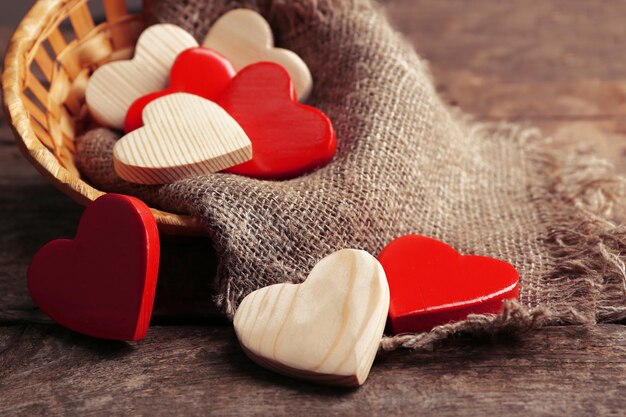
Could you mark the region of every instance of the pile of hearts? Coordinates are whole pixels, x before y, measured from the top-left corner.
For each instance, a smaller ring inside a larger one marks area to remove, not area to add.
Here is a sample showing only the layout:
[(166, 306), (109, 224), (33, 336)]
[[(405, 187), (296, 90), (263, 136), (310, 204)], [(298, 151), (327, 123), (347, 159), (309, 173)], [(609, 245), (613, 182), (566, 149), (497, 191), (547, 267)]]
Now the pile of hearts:
[[(86, 88), (86, 100), (92, 115), (101, 124), (127, 132), (114, 146), (114, 169), (121, 178), (139, 184), (163, 184), (206, 173), (224, 172), (264, 179), (285, 179), (308, 172), (332, 160), (337, 144), (331, 121), (318, 109), (299, 103), (312, 91), (312, 77), (305, 63), (293, 52), (274, 47), (270, 25), (255, 11), (240, 9), (227, 13), (214, 24), (201, 47), (190, 34), (175, 25), (162, 24), (149, 27), (140, 35), (133, 60), (107, 63), (94, 72)], [(254, 362), (283, 374), (333, 385), (359, 386), (367, 379), (386, 327), (391, 334), (428, 331), (437, 326), (467, 318), (471, 314), (501, 313), (504, 299), (518, 299), (518, 273), (510, 264), (496, 259), (462, 255), (444, 243), (421, 235), (406, 235), (391, 241), (376, 258), (365, 251), (347, 248), (321, 258), (302, 284), (278, 284), (253, 291), (242, 301), (234, 317), (234, 329), (244, 351)], [(156, 222), (149, 208), (137, 198), (109, 193), (93, 202), (85, 211), (74, 240), (52, 240), (34, 256), (28, 272), (28, 288), (33, 299), (42, 310), (60, 324), (81, 333), (100, 338), (134, 341), (142, 339), (148, 330), (157, 283), (160, 245)]]
[[(379, 254), (378, 259), (363, 250), (344, 249), (331, 254), (320, 260), (302, 284), (276, 284), (251, 292), (241, 303), (234, 316), (234, 329), (244, 351), (253, 361), (276, 372), (321, 383), (345, 386), (358, 386), (364, 383), (370, 371), (386, 325), (389, 333), (422, 332), (444, 324), (465, 319), (471, 314), (496, 314), (502, 311), (504, 299), (518, 299), (519, 287), (518, 273), (511, 264), (495, 259), (479, 256), (464, 256), (443, 242), (419, 235), (407, 235), (393, 240)], [(91, 204), (83, 214), (74, 240), (55, 240), (43, 247), (34, 257), (28, 271), (28, 288), (33, 299), (42, 310), (60, 324), (80, 333), (101, 338), (137, 341), (145, 336), (150, 320), (157, 281), (159, 257), (159, 237), (155, 220), (149, 208), (137, 198), (115, 194), (106, 194)]]
[(216, 22), (200, 47), (192, 36), (180, 27), (169, 24), (159, 24), (148, 27), (138, 39), (133, 60), (109, 62), (94, 71), (86, 87), (86, 103), (94, 119), (104, 126), (124, 130), (125, 134), (114, 147), (114, 169), (120, 177), (130, 182), (144, 184), (165, 184), (189, 177), (218, 172), (224, 172), (262, 179), (287, 179), (309, 172), (326, 164), (333, 158), (336, 147), (335, 133), (330, 119), (318, 109), (302, 104), (312, 90), (312, 76), (304, 61), (294, 52), (275, 47), (270, 26), (261, 15), (249, 9), (237, 9), (227, 13)]

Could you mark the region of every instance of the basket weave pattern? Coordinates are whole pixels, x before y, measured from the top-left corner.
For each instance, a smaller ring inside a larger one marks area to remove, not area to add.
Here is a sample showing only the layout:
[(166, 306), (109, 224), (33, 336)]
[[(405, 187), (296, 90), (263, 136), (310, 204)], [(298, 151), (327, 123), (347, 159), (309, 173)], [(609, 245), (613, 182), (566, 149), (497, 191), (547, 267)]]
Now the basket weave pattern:
[[(11, 40), (5, 57), (2, 81), (5, 113), (11, 124), (19, 146), (26, 158), (49, 180), (59, 189), (81, 204), (86, 204), (105, 194), (82, 180), (74, 162), (74, 138), (84, 129), (87, 122), (87, 109), (84, 102), (85, 87), (90, 75), (99, 65), (114, 60), (132, 58), (135, 43), (144, 25), (140, 14), (129, 14), (125, 0), (102, 0), (106, 17), (104, 22), (96, 25), (89, 7), (96, 1), (80, 0), (39, 0), (21, 22)], [(161, 231), (175, 234), (198, 234), (203, 233), (198, 222), (190, 217), (152, 209)]]

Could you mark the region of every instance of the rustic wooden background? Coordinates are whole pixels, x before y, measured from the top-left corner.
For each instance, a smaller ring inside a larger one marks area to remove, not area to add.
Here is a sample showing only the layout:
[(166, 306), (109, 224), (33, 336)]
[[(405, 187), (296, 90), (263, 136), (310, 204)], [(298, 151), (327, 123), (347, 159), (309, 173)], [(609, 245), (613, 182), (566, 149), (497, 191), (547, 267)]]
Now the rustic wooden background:
[[(205, 257), (211, 244), (205, 240), (168, 239), (165, 243), (153, 325), (144, 341), (133, 344), (103, 341), (81, 336), (54, 325), (35, 308), (26, 291), (25, 272), (31, 256), (48, 240), (73, 234), (82, 209), (45, 182), (19, 154), (6, 121), (0, 119), (0, 415), (91, 414), (327, 415), (331, 413), (351, 415), (503, 415), (624, 415), (626, 387), (626, 328), (623, 323), (603, 324), (587, 328), (576, 326), (544, 329), (515, 340), (459, 340), (448, 342), (433, 352), (397, 352), (380, 355), (364, 388), (348, 391), (312, 385), (279, 377), (252, 364), (240, 351), (231, 327), (217, 314), (210, 302), (206, 271), (215, 268), (215, 260)], [(396, 26), (413, 42), (417, 50), (431, 62), (438, 89), (447, 100), (485, 120), (512, 120), (539, 126), (544, 132), (585, 152), (593, 152), (614, 162), (621, 174), (626, 172), (626, 2), (495, 0), (391, 0), (383, 2)], [(7, 43), (13, 28), (8, 25), (0, 27), (0, 49)], [(193, 267), (180, 272), (181, 259), (193, 259)]]

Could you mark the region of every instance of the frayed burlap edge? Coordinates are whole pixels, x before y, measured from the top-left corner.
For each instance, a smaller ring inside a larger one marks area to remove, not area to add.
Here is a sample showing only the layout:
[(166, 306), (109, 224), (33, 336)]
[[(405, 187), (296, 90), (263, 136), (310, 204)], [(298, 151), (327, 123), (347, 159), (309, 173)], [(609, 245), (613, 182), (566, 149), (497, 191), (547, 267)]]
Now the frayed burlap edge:
[[(495, 124), (474, 122), (470, 115), (465, 115), (455, 109), (453, 114), (464, 122), (469, 135), (483, 136), (486, 140), (513, 141), (519, 145), (521, 151), (527, 153), (539, 175), (545, 176), (550, 181), (543, 182), (541, 190), (529, 190), (532, 195), (545, 194), (545, 183), (551, 184), (554, 197), (563, 207), (573, 208), (575, 214), (571, 216), (571, 210), (565, 211), (562, 220), (553, 226), (542, 243), (549, 248), (555, 261), (543, 275), (546, 280), (564, 282), (569, 290), (568, 294), (559, 293), (560, 297), (567, 298), (567, 306), (558, 310), (541, 307), (523, 306), (518, 302), (510, 300), (504, 302), (502, 314), (470, 315), (466, 320), (439, 326), (426, 333), (404, 334), (383, 337), (380, 346), (381, 350), (390, 351), (400, 347), (422, 350), (432, 350), (435, 345), (457, 334), (466, 333), (479, 336), (514, 333), (519, 335), (530, 330), (549, 325), (579, 324), (590, 325), (600, 321), (614, 321), (626, 318), (626, 227), (616, 224), (616, 215), (626, 213), (626, 179), (615, 174), (612, 164), (594, 156), (582, 155), (554, 144), (551, 138), (542, 136), (540, 130), (504, 122)], [(574, 306), (587, 304), (589, 299), (583, 299), (591, 286), (594, 296), (595, 311), (590, 312)]]
[[(439, 326), (429, 332), (418, 334), (406, 334), (383, 338), (380, 349), (391, 350), (401, 347), (416, 349), (430, 349), (437, 343), (457, 333), (469, 333), (477, 335), (490, 335), (510, 332), (519, 333), (547, 325), (570, 324), (592, 324), (598, 321), (620, 320), (626, 317), (626, 272), (624, 267), (626, 250), (626, 229), (622, 226), (617, 226), (611, 215), (617, 210), (626, 211), (624, 200), (625, 179), (615, 176), (608, 162), (589, 156), (585, 156), (557, 147), (547, 138), (543, 138), (538, 130), (507, 123), (479, 123), (471, 120), (469, 116), (453, 111), (467, 133), (480, 136), (482, 140), (493, 140), (515, 142), (532, 163), (532, 171), (543, 178), (536, 190), (530, 189), (528, 193), (538, 199), (546, 193), (546, 183), (554, 195), (555, 203), (563, 208), (563, 217), (552, 225), (542, 244), (549, 248), (553, 261), (550, 266), (540, 273), (542, 280), (560, 282), (559, 288), (568, 288), (567, 293), (560, 292), (557, 296), (568, 300), (561, 307), (549, 309), (541, 306), (524, 305), (513, 301), (505, 301), (502, 314), (495, 315), (471, 315), (464, 321)], [(223, 10), (238, 7), (249, 7), (262, 12), (271, 21), (279, 18), (281, 26), (292, 29), (280, 34), (283, 39), (296, 35), (301, 23), (312, 15), (319, 16), (318, 24), (322, 24), (334, 15), (348, 9), (360, 9), (372, 11), (371, 3), (360, 0), (298, 0), (294, 1), (268, 0), (224, 1)], [(220, 294), (213, 299), (232, 320), (235, 302), (228, 280), (219, 279), (222, 275), (218, 266), (217, 277)], [(592, 304), (595, 311), (589, 311), (580, 306), (588, 305), (589, 289), (595, 298)], [(217, 242), (213, 239), (218, 254), (225, 255)], [(538, 204), (537, 209), (541, 217), (542, 209)]]
[[(615, 210), (626, 210), (625, 195), (626, 181), (615, 175), (609, 162), (590, 156), (581, 155), (554, 145), (549, 138), (544, 138), (537, 129), (506, 123), (480, 123), (456, 110), (452, 110), (465, 131), (482, 139), (515, 142), (532, 163), (535, 171), (546, 180), (540, 182), (542, 188), (528, 191), (532, 196), (545, 195), (545, 184), (550, 184), (556, 201), (565, 208), (575, 208), (575, 213), (565, 209), (563, 218), (553, 226), (543, 242), (550, 250), (555, 263), (542, 274), (544, 279), (568, 284), (569, 294), (559, 293), (560, 297), (567, 296), (567, 306), (557, 310), (544, 307), (527, 306), (511, 301), (506, 302), (500, 315), (471, 315), (464, 321), (439, 326), (427, 333), (398, 335), (383, 338), (381, 345), (382, 350), (392, 350), (401, 347), (416, 349), (430, 349), (437, 343), (457, 333), (470, 333), (478, 335), (514, 332), (519, 333), (547, 325), (570, 324), (592, 324), (598, 321), (620, 320), (626, 317), (626, 272), (624, 267), (626, 248), (626, 231), (623, 226), (618, 226), (610, 219)], [(371, 8), (371, 3), (360, 0), (342, 1), (330, 0), (296, 1), (241, 1), (240, 4), (263, 12), (270, 20), (281, 19), (281, 26), (292, 29), (280, 34), (284, 38), (296, 35), (301, 23), (313, 14), (319, 17), (319, 25), (345, 10), (363, 9), (364, 12), (381, 11), (380, 7)], [(218, 266), (218, 284), (221, 293), (213, 299), (231, 320), (234, 315), (235, 300), (227, 280), (220, 279), (220, 267)], [(574, 306), (587, 304), (582, 302), (589, 288), (593, 288), (595, 311), (590, 312)], [(224, 254), (220, 247), (216, 247), (217, 253)], [(234, 8), (237, 3), (227, 2)]]

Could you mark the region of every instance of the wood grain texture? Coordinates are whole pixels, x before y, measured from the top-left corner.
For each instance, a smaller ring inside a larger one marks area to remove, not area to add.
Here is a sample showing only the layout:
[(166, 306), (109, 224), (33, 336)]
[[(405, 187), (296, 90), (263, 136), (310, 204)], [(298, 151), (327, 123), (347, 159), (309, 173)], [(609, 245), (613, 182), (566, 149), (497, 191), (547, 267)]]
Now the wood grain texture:
[(305, 62), (296, 54), (292, 51), (274, 47), (274, 41), (271, 26), (259, 13), (249, 9), (235, 9), (223, 15), (211, 28), (203, 42), (203, 46), (210, 48), (222, 54), (229, 59), (237, 71), (253, 63), (264, 61), (274, 62), (284, 67), (290, 75), (299, 100), (304, 101), (309, 95), (313, 86), (312, 76)]
[(247, 359), (239, 347), (232, 329), (197, 327), (152, 327), (144, 341), (136, 344), (105, 342), (77, 335), (55, 326), (27, 325), (0, 328), (0, 415), (137, 415), (217, 415), (221, 416), (292, 415), (320, 416), (337, 415), (399, 415), (484, 416), (495, 415), (520, 416), (537, 415), (556, 416), (623, 415), (626, 367), (626, 333), (621, 325), (603, 325), (591, 328), (573, 327), (550, 328), (531, 333), (517, 340), (502, 339), (475, 341), (463, 339), (447, 343), (434, 352), (399, 351), (378, 356), (366, 385), (355, 391), (297, 381), (269, 372)]
[(228, 60), (216, 52), (204, 47), (197, 47), (187, 49), (179, 54), (175, 60), (169, 74), (168, 87), (158, 92), (154, 92), (135, 100), (128, 110), (124, 122), (124, 130), (127, 134), (143, 125), (142, 113), (147, 104), (159, 97), (176, 92), (184, 92), (197, 95), (212, 101), (217, 100), (233, 78), (236, 72)]
[[(0, 373), (0, 414), (35, 415), (44, 413), (98, 415), (126, 414), (309, 415), (527, 415), (622, 415), (626, 404), (626, 330), (624, 325), (547, 328), (512, 341), (474, 341), (463, 339), (445, 345), (434, 352), (396, 352), (377, 358), (366, 384), (355, 392), (290, 380), (261, 368), (246, 358), (230, 328), (168, 326), (151, 328), (145, 341), (135, 345), (102, 342), (80, 336), (53, 325), (9, 325), (46, 319), (32, 305), (25, 288), (25, 271), (31, 255), (45, 242), (60, 236), (72, 236), (82, 209), (43, 180), (16, 149), (8, 127), (0, 121), (0, 326)], [(626, 175), (626, 115), (624, 111), (626, 76), (625, 3), (578, 0), (533, 2), (531, 8), (526, 0), (501, 2), (494, 0), (394, 0), (383, 2), (391, 18), (431, 65), (438, 90), (447, 101), (485, 120), (509, 119), (538, 126), (559, 141), (611, 159)], [(173, 238), (164, 243), (153, 323), (214, 323), (218, 316), (211, 314), (209, 278), (218, 265), (208, 240)], [(7, 43), (10, 30), (0, 30), (0, 50)]]
[[(620, 86), (626, 82), (626, 57), (622, 46), (626, 41), (626, 29), (622, 20), (626, 5), (617, 4), (592, 7), (584, 0), (571, 0), (564, 9), (559, 1), (548, 1), (531, 8), (522, 0), (513, 0), (505, 4), (491, 0), (480, 0), (470, 3), (459, 0), (393, 0), (384, 3), (390, 18), (430, 63), (439, 92), (449, 103), (458, 105), (482, 119), (495, 120), (499, 117), (537, 126), (561, 144), (567, 144), (597, 154), (614, 162), (621, 173), (626, 174), (626, 113), (609, 113), (612, 97), (622, 103)], [(0, 319), (2, 323), (46, 319), (32, 304), (25, 287), (26, 268), (32, 255), (47, 241), (62, 236), (73, 236), (82, 208), (51, 187), (21, 155), (5, 119), (0, 117), (0, 211), (3, 215), (0, 225)], [(162, 253), (162, 269), (156, 295), (154, 319), (158, 322), (211, 322), (218, 318), (210, 298), (210, 280), (217, 263), (210, 243), (204, 239), (171, 238), (165, 242)], [(4, 27), (0, 29), (0, 51), (7, 45), (12, 29)], [(502, 94), (507, 85), (515, 86), (517, 94)], [(550, 85), (559, 79), (564, 88), (550, 91)], [(568, 106), (569, 112), (563, 113), (564, 103), (579, 103)], [(184, 257), (187, 261), (176, 264), (176, 257)], [(591, 114), (583, 109), (599, 109)], [(532, 114), (523, 109), (537, 109)]]
[(223, 109), (216, 103), (198, 96), (186, 93), (174, 93), (159, 98), (149, 103), (143, 111), (142, 115), (145, 125), (121, 138), (114, 146), (113, 153), (115, 170), (120, 177), (130, 182), (145, 184), (165, 184), (189, 177), (217, 172), (250, 160), (252, 156), (252, 143), (239, 124)]
[(234, 327), (240, 343), (250, 358), (264, 367), (286, 375), (331, 385), (350, 386), (361, 386), (367, 378), (382, 336), (389, 306), (389, 289), (382, 266), (374, 257), (365, 251), (344, 248), (318, 261), (303, 284), (275, 284), (255, 291), (244, 298), (234, 317)]
[(622, 13), (626, 11), (626, 4), (599, 5), (581, 0), (568, 1), (565, 8), (559, 0), (539, 2), (529, 7), (525, 0), (498, 1), (482, 0), (467, 2), (460, 0), (390, 0), (383, 2), (392, 22), (410, 40), (421, 55), (430, 62), (437, 88), (449, 104), (456, 105), (483, 120), (509, 120), (539, 126), (547, 134), (555, 136), (560, 144), (567, 144), (596, 153), (614, 162), (621, 173), (626, 174), (626, 59), (622, 46), (626, 39), (626, 28), (622, 22)]
[(158, 24), (150, 27), (142, 33), (137, 42), (134, 59), (130, 60), (113, 62), (106, 64), (96, 70), (89, 80), (86, 90), (86, 101), (92, 115), (102, 124), (119, 129), (123, 129), (125, 116), (128, 109), (135, 100), (147, 94), (164, 89), (167, 83), (170, 69), (177, 55), (184, 50), (198, 45), (191, 35), (181, 28), (170, 24)]

